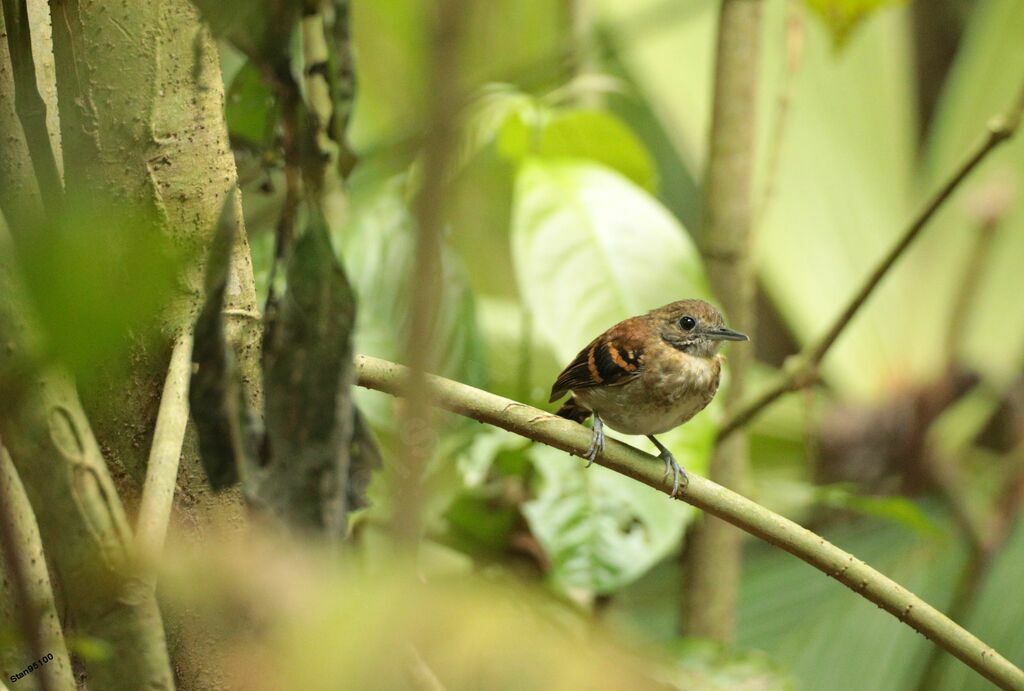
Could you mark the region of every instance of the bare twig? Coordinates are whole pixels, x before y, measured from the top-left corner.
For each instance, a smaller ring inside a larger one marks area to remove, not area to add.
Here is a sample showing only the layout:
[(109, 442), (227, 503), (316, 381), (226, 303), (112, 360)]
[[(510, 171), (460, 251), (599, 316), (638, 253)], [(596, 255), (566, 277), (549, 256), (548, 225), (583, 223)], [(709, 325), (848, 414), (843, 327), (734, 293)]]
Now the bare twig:
[(170, 516), (185, 432), (189, 417), (188, 392), (191, 373), (192, 333), (184, 333), (175, 341), (162, 394), (147, 466), (147, 472), (136, 527), (136, 545), (140, 555), (147, 560), (156, 559), (162, 550)]
[(819, 365), (844, 330), (894, 265), (902, 256), (935, 214), (965, 180), (991, 152), (1014, 135), (1019, 127), (1024, 109), (1024, 86), (1015, 103), (1007, 113), (990, 121), (986, 136), (971, 152), (953, 174), (925, 204), (909, 225), (895, 245), (872, 271), (831, 326), (819, 340), (805, 348), (788, 362), (784, 373), (768, 388), (732, 415), (723, 426), (719, 434), (719, 442), (755, 418), (763, 409), (785, 394), (808, 386), (817, 380)]
[[(991, 681), (1006, 688), (1024, 688), (1024, 672), (936, 609), (860, 560), (831, 544), (822, 537), (736, 493), (690, 472), (689, 483), (678, 498), (722, 519), (761, 539), (789, 552), (842, 583), (861, 596), (876, 604), (960, 659)], [(591, 442), (591, 431), (583, 426), (527, 405), (438, 376), (426, 375), (423, 379), (424, 393), (431, 405), (498, 427), (578, 456), (583, 456)], [(661, 459), (610, 438), (597, 463), (668, 494), (672, 491), (671, 483), (663, 479)], [(359, 385), (397, 396), (408, 394), (411, 376), (409, 368), (373, 357), (357, 356), (356, 365)]]

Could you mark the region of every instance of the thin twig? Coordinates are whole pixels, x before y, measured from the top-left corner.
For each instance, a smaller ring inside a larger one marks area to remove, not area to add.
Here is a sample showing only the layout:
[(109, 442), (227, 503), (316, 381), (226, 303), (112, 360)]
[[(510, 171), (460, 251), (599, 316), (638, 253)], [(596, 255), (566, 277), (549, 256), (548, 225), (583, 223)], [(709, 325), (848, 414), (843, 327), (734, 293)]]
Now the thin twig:
[[(1024, 688), (1024, 672), (936, 609), (860, 560), (833, 545), (820, 536), (746, 498), (691, 472), (688, 483), (677, 498), (733, 524), (751, 534), (789, 552), (842, 583), (861, 596), (876, 604), (960, 659), (991, 681), (1005, 688)], [(591, 431), (585, 427), (536, 408), (442, 377), (427, 375), (424, 379), (430, 404), (582, 457), (591, 443)], [(668, 494), (672, 491), (671, 483), (663, 479), (661, 459), (610, 438), (597, 463)], [(358, 385), (398, 396), (408, 393), (411, 378), (409, 368), (373, 357), (357, 356)]]
[[(174, 344), (162, 394), (147, 466), (147, 472), (136, 527), (136, 545), (140, 555), (148, 561), (158, 558), (163, 548), (172, 506), (182, 448), (189, 416), (188, 391), (191, 374), (193, 338), (190, 332), (180, 336)], [(150, 583), (155, 586), (155, 577)]]
[(946, 182), (926, 203), (904, 232), (899, 240), (869, 275), (831, 326), (821, 338), (790, 359), (782, 376), (749, 403), (738, 410), (723, 426), (719, 434), (719, 441), (724, 439), (758, 415), (763, 409), (785, 394), (809, 386), (817, 380), (819, 365), (844, 330), (894, 265), (902, 256), (935, 214), (963, 182), (993, 150), (1013, 136), (1019, 127), (1024, 109), (1024, 86), (1016, 102), (1007, 113), (990, 121), (986, 137), (974, 149)]

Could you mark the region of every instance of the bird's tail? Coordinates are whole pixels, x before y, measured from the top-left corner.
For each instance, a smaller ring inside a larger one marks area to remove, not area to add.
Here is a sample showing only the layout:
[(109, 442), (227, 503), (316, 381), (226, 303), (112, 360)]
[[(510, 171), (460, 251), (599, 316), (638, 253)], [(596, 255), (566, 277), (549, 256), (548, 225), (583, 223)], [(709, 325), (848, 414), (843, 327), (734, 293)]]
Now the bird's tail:
[(581, 423), (587, 419), (591, 415), (591, 411), (580, 404), (575, 397), (571, 397), (554, 413), (561, 417)]

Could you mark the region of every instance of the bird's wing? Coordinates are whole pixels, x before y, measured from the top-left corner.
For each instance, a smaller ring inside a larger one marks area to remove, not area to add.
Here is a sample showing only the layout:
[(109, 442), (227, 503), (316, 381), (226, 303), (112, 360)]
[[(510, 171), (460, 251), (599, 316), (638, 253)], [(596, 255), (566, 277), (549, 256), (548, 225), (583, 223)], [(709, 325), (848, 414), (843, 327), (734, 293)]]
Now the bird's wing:
[(611, 386), (623, 384), (639, 376), (643, 367), (643, 353), (642, 340), (633, 334), (628, 321), (612, 328), (593, 341), (577, 355), (558, 377), (553, 386), (549, 402), (555, 402), (569, 391), (599, 386)]

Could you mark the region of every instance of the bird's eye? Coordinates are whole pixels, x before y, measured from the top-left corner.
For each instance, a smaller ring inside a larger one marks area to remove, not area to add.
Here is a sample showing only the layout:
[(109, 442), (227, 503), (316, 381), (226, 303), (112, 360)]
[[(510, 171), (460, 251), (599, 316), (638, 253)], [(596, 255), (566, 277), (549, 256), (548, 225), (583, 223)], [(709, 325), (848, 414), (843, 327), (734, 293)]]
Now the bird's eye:
[(693, 329), (696, 325), (696, 321), (693, 317), (689, 316), (685, 316), (680, 319), (679, 323), (682, 329), (689, 331)]

